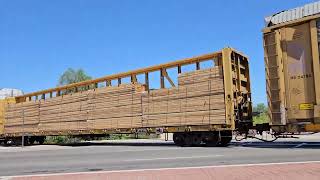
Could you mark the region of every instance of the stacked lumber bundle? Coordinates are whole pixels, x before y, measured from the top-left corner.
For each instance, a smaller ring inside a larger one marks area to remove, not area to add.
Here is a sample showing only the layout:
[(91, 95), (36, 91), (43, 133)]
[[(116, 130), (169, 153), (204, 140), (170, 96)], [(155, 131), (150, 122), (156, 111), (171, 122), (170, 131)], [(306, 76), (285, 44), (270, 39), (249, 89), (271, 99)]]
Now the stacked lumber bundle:
[[(185, 99), (187, 108), (188, 106), (187, 112), (193, 111), (196, 115), (187, 117), (185, 123), (190, 124), (190, 123), (209, 124), (225, 124), (226, 122), (225, 118), (224, 83), (222, 67), (218, 66), (212, 68), (185, 73), (179, 76), (179, 87), (186, 88), (187, 94)], [(202, 109), (198, 109), (195, 107), (202, 107)], [(201, 111), (198, 113), (197, 115), (197, 111)]]
[(195, 71), (188, 73), (180, 74), (178, 78), (179, 86), (168, 89), (153, 90), (149, 92), (145, 92), (144, 86), (140, 84), (126, 84), (115, 87), (105, 87), (51, 98), (44, 100), (27, 102), (9, 105), (7, 109), (5, 117), (6, 121), (5, 129), (5, 133), (36, 132), (57, 132), (108, 129), (126, 129), (148, 127), (179, 126), (192, 125), (225, 124), (225, 113), (224, 90), (222, 70), (219, 66), (208, 69)]
[(39, 114), (39, 102), (31, 101), (33, 102), (26, 102), (15, 104), (8, 104), (5, 115), (5, 124), (4, 129), (5, 127), (5, 133), (27, 132), (38, 132)]
[(122, 128), (141, 127), (141, 95), (140, 91), (144, 93), (144, 86), (139, 84), (128, 84), (126, 85), (121, 85), (118, 87), (107, 87), (71, 94), (65, 95), (44, 100), (27, 102), (9, 105), (5, 116), (6, 121), (5, 132), (8, 133), (35, 132), (55, 132), (89, 130), (115, 128)]
[(143, 108), (143, 124), (148, 127), (167, 126), (192, 125), (223, 124), (225, 124), (225, 114), (224, 91), (222, 70), (218, 67), (208, 69), (195, 71), (188, 73), (180, 74), (178, 78), (179, 86), (175, 88), (155, 90), (144, 96), (142, 100)]
[(9, 104), (15, 103), (15, 98), (13, 98), (9, 97), (11, 98), (1, 99), (0, 102), (0, 136), (4, 133), (4, 129), (5, 115), (6, 108), (8, 105)]
[(0, 137), (3, 133), (4, 129), (4, 118), (5, 108), (6, 104), (5, 106), (5, 102), (4, 100), (0, 100)]
[(87, 115), (88, 107), (87, 102), (88, 98), (88, 94), (91, 91), (82, 92), (71, 94), (65, 95), (44, 100), (40, 100), (40, 119), (39, 130), (43, 132), (50, 131), (55, 131), (78, 130), (87, 130)]
[(97, 89), (89, 98), (88, 105), (93, 108), (88, 112), (88, 121), (90, 129), (106, 129), (113, 128), (111, 129), (124, 128), (128, 128), (141, 127), (141, 111), (142, 113), (141, 104), (141, 95), (144, 91), (144, 86), (140, 84), (128, 84), (126, 85), (121, 85), (118, 87), (113, 87), (103, 88)]

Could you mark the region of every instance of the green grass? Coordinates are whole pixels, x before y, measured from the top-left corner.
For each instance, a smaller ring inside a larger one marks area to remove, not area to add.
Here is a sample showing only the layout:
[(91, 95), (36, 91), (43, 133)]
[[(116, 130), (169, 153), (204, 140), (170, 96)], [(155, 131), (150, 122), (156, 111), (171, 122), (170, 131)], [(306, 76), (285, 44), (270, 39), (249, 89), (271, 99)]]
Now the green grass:
[(79, 142), (82, 140), (79, 138), (72, 137), (66, 136), (47, 136), (45, 142), (45, 144), (65, 144)]
[[(45, 144), (66, 144), (79, 142), (84, 141), (86, 140), (80, 137), (64, 136), (47, 136), (45, 142)], [(111, 134), (110, 136), (106, 137), (100, 137), (93, 139), (96, 140), (119, 140), (132, 139), (136, 139), (136, 136), (133, 134)], [(138, 139), (145, 139), (158, 138), (159, 136), (160, 135), (153, 134), (147, 135), (149, 134), (139, 134), (138, 137)]]
[(268, 113), (261, 113), (260, 115), (256, 116), (253, 117), (253, 123), (256, 124), (269, 123), (269, 118), (267, 114)]

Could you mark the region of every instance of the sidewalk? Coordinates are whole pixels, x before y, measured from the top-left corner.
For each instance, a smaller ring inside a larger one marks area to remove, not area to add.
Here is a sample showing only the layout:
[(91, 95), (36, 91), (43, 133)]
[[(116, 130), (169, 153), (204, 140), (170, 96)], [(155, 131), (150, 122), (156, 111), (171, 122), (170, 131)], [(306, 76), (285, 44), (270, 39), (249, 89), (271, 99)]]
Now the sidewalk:
[(81, 179), (102, 180), (106, 179), (111, 180), (156, 180), (160, 179), (171, 180), (195, 180), (193, 179), (202, 180), (222, 180), (226, 179), (231, 180), (257, 180), (255, 179), (264, 180), (299, 180), (303, 179), (312, 180), (318, 180), (320, 176), (320, 162), (298, 162), (294, 163), (280, 163), (258, 164), (236, 165), (216, 166), (184, 168), (171, 168), (165, 169), (143, 170), (134, 170), (112, 171), (90, 172), (49, 175), (39, 175), (23, 177), (6, 177), (5, 180), (56, 180), (60, 179), (77, 180)]

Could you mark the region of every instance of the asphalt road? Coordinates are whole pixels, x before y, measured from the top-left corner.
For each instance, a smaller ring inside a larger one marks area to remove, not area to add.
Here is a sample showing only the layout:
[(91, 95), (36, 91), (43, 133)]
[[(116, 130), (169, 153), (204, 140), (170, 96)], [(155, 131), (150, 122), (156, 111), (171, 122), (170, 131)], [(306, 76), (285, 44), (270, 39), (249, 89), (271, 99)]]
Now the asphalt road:
[(59, 173), (116, 170), (145, 169), (167, 168), (178, 167), (192, 167), (220, 165), (263, 163), (293, 162), (314, 161), (320, 161), (320, 143), (313, 141), (290, 141), (270, 143), (256, 142), (245, 142), (241, 143), (235, 142), (229, 147), (176, 147), (172, 142), (156, 141), (143, 141), (132, 141), (108, 143), (87, 143), (67, 146), (47, 145), (27, 147), (22, 148), (18, 147), (0, 147), (0, 176), (26, 175), (33, 174)]

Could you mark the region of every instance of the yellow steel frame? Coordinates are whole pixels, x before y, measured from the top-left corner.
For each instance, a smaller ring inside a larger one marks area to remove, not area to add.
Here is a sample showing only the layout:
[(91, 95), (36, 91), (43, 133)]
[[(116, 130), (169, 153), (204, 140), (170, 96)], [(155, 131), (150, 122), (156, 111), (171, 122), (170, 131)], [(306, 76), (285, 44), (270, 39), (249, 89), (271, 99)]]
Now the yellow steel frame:
[[(43, 136), (70, 135), (80, 135), (101, 134), (130, 134), (142, 132), (151, 133), (156, 133), (158, 128), (162, 128), (164, 133), (184, 132), (209, 131), (217, 131), (232, 130), (231, 126), (221, 125), (192, 125), (188, 126), (183, 126), (161, 127), (139, 128), (134, 128), (130, 129), (126, 128), (116, 129), (109, 129), (89, 130), (59, 131), (53, 131), (39, 132), (29, 133), (27, 134), (31, 134), (34, 136)], [(15, 137), (22, 136), (22, 133), (17, 133), (3, 134), (0, 133), (0, 138), (3, 135), (7, 137)]]
[[(162, 127), (167, 132), (177, 132), (190, 130), (191, 131), (203, 131), (224, 130), (226, 129), (231, 130), (235, 130), (235, 107), (237, 107), (239, 103), (236, 94), (241, 94), (241, 86), (235, 87), (234, 83), (235, 79), (234, 77), (237, 73), (237, 78), (241, 78), (238, 69), (238, 71), (233, 70), (234, 65), (231, 61), (236, 61), (240, 65), (240, 59), (233, 59), (231, 54), (235, 54), (247, 63), (245, 69), (246, 73), (244, 75), (247, 82), (246, 88), (246, 92), (251, 99), (249, 71), (248, 62), (248, 58), (240, 52), (228, 47), (223, 49), (220, 51), (212, 53), (167, 63), (122, 73), (107, 76), (92, 80), (85, 81), (64, 86), (31, 93), (16, 97), (17, 103), (33, 100), (33, 98), (38, 100), (39, 96), (41, 99), (52, 98), (54, 94), (58, 96), (62, 95), (62, 91), (72, 89), (80, 89), (79, 87), (89, 86), (92, 87), (97, 88), (99, 83), (104, 83), (108, 86), (112, 86), (111, 81), (114, 80), (118, 81), (118, 85), (120, 85), (122, 78), (130, 77), (132, 83), (138, 83), (137, 75), (145, 75), (144, 83), (147, 89), (149, 89), (149, 74), (156, 71), (160, 72), (160, 87), (165, 88), (164, 80), (166, 78), (173, 88), (175, 85), (169, 76), (167, 69), (172, 68), (177, 68), (177, 73), (182, 73), (182, 67), (186, 65), (194, 64), (197, 70), (200, 70), (200, 62), (212, 60), (214, 61), (215, 66), (222, 66), (224, 78), (226, 110), (226, 124), (217, 125), (178, 127)], [(45, 132), (46, 135), (73, 134), (89, 134), (112, 133), (132, 133), (136, 132), (136, 129), (107, 129), (105, 130), (96, 130), (71, 132)], [(251, 116), (251, 101), (250, 103), (248, 115)], [(148, 132), (154, 132), (156, 128), (150, 128)], [(7, 134), (7, 136), (19, 136), (19, 134)], [(40, 133), (35, 133), (38, 135), (45, 135)], [(239, 79), (238, 81), (245, 80), (243, 79)]]
[(164, 81), (165, 76), (174, 87), (174, 85), (167, 73), (166, 70), (170, 68), (178, 68), (178, 73), (181, 73), (181, 67), (185, 65), (195, 64), (197, 68), (200, 68), (199, 64), (200, 62), (218, 58), (221, 54), (221, 52), (215, 52), (213, 53), (207, 54), (190, 58), (180, 60), (168, 63), (158, 65), (140, 69), (126, 72), (107, 76), (99, 78), (92, 80), (84, 81), (63, 86), (49, 89), (35, 92), (16, 97), (17, 102), (22, 102), (31, 100), (34, 96), (36, 100), (39, 96), (44, 99), (46, 98), (46, 94), (49, 94), (51, 98), (54, 91), (57, 96), (61, 95), (61, 91), (65, 90), (74, 89), (80, 87), (96, 85), (95, 86), (99, 83), (105, 82), (107, 86), (111, 86), (111, 80), (118, 80), (118, 84), (121, 84), (121, 78), (131, 77), (131, 81), (133, 82), (137, 81), (136, 76), (141, 74), (145, 74), (145, 82), (147, 89), (149, 86), (149, 78), (148, 76), (150, 72), (160, 71), (161, 88), (165, 88)]
[[(232, 129), (236, 129), (236, 111), (240, 114), (240, 105), (245, 97), (247, 98), (246, 103), (247, 112), (243, 115), (247, 117), (247, 118), (251, 118), (252, 114), (251, 90), (249, 70), (248, 58), (242, 55), (238, 52), (231, 48), (224, 48), (222, 51), (222, 62), (224, 78), (225, 99), (226, 109), (226, 124), (231, 126)], [(244, 68), (244, 73), (240, 73), (242, 68)], [(245, 82), (245, 85), (241, 84)]]
[(222, 50), (222, 57), (223, 61), (222, 62), (223, 66), (224, 78), (225, 98), (226, 110), (226, 123), (232, 126), (233, 130), (235, 126), (234, 120), (235, 118), (234, 111), (234, 100), (233, 91), (232, 74), (231, 55), (232, 50), (230, 48), (226, 48)]
[(320, 80), (320, 66), (318, 41), (318, 34), (316, 24), (316, 20), (312, 20), (310, 23), (311, 44), (312, 50), (313, 69), (315, 86), (315, 99), (316, 104), (314, 108), (314, 112), (315, 122), (320, 123), (320, 86), (318, 85), (317, 85)]
[[(245, 57), (246, 56), (235, 50), (231, 48), (225, 48), (221, 51), (220, 51), (203, 55), (171, 62), (149, 67), (121, 73), (111, 75), (91, 80), (85, 81), (80, 82), (54, 88), (44, 90), (30, 93), (20, 96), (16, 97), (16, 100), (18, 103), (32, 100), (33, 96), (37, 100), (38, 98), (45, 99), (48, 97), (52, 98), (55, 92), (57, 97), (61, 95), (61, 91), (73, 89), (79, 89), (79, 87), (92, 86), (97, 88), (98, 83), (104, 83), (108, 86), (111, 86), (111, 80), (117, 80), (120, 86), (122, 78), (130, 77), (132, 83), (137, 83), (137, 75), (143, 74), (145, 77), (145, 81), (144, 83), (148, 90), (149, 84), (149, 73), (159, 71), (160, 73), (160, 87), (165, 89), (165, 82), (164, 84), (165, 77), (173, 87), (175, 85), (167, 73), (167, 69), (173, 68), (177, 68), (179, 74), (182, 72), (181, 67), (186, 65), (195, 64), (197, 70), (200, 69), (200, 62), (211, 60), (221, 59), (222, 55), (227, 51), (229, 52), (233, 51), (238, 53)], [(227, 59), (222, 61), (228, 63), (229, 59)], [(222, 65), (227, 66), (227, 63)]]

